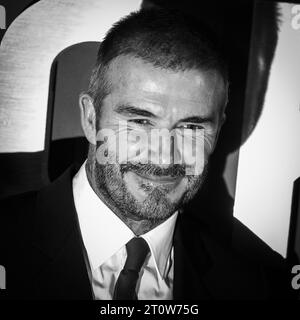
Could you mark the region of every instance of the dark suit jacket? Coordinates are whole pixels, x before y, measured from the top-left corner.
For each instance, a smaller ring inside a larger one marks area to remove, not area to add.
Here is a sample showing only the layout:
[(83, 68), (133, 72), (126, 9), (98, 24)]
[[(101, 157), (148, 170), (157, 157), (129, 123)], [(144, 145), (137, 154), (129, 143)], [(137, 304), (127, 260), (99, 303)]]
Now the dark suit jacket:
[[(70, 168), (58, 180), (39, 191), (31, 192), (7, 199), (1, 204), (0, 225), (1, 229), (0, 242), (0, 264), (5, 266), (7, 278), (6, 290), (0, 290), (6, 299), (92, 299), (92, 291), (84, 258), (83, 246), (74, 205), (72, 189), (72, 178), (75, 170)], [(202, 222), (187, 212), (183, 212), (178, 217), (174, 233), (174, 299), (246, 299), (291, 298), (290, 272), (281, 256), (272, 250), (236, 219), (232, 218), (217, 228), (218, 220), (210, 225)]]

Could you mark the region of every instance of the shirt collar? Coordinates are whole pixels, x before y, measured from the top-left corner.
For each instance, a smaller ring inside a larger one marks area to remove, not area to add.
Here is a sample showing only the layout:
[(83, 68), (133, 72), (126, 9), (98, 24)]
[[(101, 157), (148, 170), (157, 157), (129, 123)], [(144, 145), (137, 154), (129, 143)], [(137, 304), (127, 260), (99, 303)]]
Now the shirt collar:
[(141, 236), (146, 240), (150, 248), (151, 253), (154, 257), (156, 270), (161, 277), (165, 278), (167, 270), (167, 262), (171, 251), (172, 245), (173, 235), (178, 212), (177, 210), (172, 216), (162, 223), (153, 229), (149, 231)]
[[(117, 216), (108, 208), (96, 194), (90, 185), (86, 175), (85, 162), (73, 179), (73, 190), (75, 206), (78, 216), (80, 228), (84, 244), (87, 251), (91, 266), (94, 270), (100, 266), (120, 249), (135, 236), (132, 230)], [(172, 216), (162, 223), (148, 232), (142, 235), (150, 247), (150, 251), (153, 256), (156, 270), (160, 277), (165, 278), (166, 272), (167, 262), (171, 251), (173, 235), (178, 212), (175, 212)]]

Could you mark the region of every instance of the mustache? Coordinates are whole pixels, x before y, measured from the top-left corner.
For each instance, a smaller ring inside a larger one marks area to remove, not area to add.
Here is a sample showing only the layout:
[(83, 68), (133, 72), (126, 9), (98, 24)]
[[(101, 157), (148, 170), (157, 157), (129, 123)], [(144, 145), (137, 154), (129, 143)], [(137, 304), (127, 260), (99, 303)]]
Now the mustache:
[(185, 176), (186, 172), (186, 167), (179, 164), (170, 165), (172, 166), (163, 167), (151, 164), (131, 163), (127, 163), (125, 164), (121, 164), (120, 166), (120, 170), (122, 174), (123, 174), (129, 171), (132, 171), (138, 174), (144, 175), (159, 176), (181, 177)]

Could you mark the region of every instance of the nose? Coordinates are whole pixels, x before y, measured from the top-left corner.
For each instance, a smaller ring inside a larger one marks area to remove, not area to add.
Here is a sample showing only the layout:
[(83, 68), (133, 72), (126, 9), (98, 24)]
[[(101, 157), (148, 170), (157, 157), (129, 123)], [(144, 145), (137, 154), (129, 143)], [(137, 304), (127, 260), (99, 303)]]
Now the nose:
[(174, 164), (182, 163), (180, 148), (178, 144), (178, 140), (175, 135), (174, 131), (170, 131), (167, 129), (161, 129), (158, 131), (153, 130), (151, 134), (150, 145), (149, 149), (151, 162), (154, 164), (167, 167)]

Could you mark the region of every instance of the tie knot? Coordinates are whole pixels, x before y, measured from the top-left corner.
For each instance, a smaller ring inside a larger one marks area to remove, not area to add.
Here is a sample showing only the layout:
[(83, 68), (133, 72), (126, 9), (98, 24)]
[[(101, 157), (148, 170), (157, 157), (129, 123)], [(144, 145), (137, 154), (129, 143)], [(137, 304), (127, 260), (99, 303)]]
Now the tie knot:
[(134, 237), (126, 244), (127, 254), (127, 259), (125, 263), (124, 269), (129, 270), (133, 270), (137, 272), (139, 272), (142, 266), (149, 251), (149, 247), (146, 241), (141, 237)]

